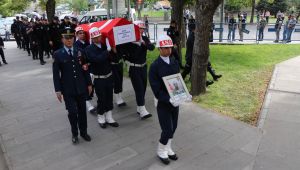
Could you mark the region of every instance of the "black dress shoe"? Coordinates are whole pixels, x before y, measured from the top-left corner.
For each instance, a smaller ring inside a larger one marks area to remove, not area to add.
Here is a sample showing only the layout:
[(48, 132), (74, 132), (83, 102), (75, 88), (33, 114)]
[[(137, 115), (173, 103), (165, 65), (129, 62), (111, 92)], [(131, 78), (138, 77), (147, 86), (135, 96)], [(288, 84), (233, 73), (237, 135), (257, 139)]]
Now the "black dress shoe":
[(222, 77), (222, 75), (216, 75), (212, 78), (216, 81), (218, 81), (218, 79)]
[(128, 105), (124, 102), (120, 104), (118, 104), (118, 107), (122, 107)]
[(208, 87), (208, 86), (213, 84), (214, 82), (210, 80), (207, 80), (206, 83), (206, 87)]
[(176, 161), (178, 158), (176, 154), (172, 155), (168, 155), (169, 159), (174, 160)]
[(79, 140), (77, 136), (73, 136), (72, 139), (72, 143), (74, 144), (78, 144), (79, 142)]
[(7, 64), (8, 64), (6, 61), (2, 63)]
[(146, 115), (140, 118), (142, 119), (140, 120), (144, 120), (149, 118), (152, 117), (152, 114), (148, 114)]
[(119, 124), (116, 122), (112, 123), (106, 123), (109, 125), (113, 127), (119, 127)]
[(93, 114), (93, 115), (97, 113), (97, 109), (95, 108), (94, 108), (88, 112), (92, 114)]
[(162, 158), (158, 156), (158, 157), (161, 161), (163, 164), (168, 165), (170, 162), (171, 161), (167, 158)]
[(106, 123), (101, 124), (103, 123), (99, 123), (99, 126), (104, 129), (106, 128)]
[(91, 137), (86, 133), (84, 134), (79, 135), (86, 141), (90, 142), (91, 141)]

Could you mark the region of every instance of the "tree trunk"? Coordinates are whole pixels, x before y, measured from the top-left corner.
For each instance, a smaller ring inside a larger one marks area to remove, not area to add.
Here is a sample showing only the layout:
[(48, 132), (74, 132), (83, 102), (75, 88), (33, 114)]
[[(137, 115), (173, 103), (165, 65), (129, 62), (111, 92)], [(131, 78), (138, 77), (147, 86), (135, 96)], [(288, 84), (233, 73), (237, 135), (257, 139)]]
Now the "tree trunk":
[(177, 39), (177, 44), (178, 48), (177, 48), (180, 59), (180, 64), (182, 64), (182, 54), (181, 52), (182, 44), (185, 43), (181, 37), (183, 31), (182, 30), (184, 25), (183, 18), (184, 1), (182, 0), (172, 0), (171, 3), (172, 9), (171, 20), (173, 20), (177, 21), (177, 27), (178, 31), (181, 35), (180, 36), (178, 41)]
[(250, 23), (253, 23), (254, 18), (254, 14), (255, 10), (254, 12), (255, 8), (255, 0), (252, 0), (252, 7), (251, 16)]
[(191, 92), (193, 96), (202, 94), (206, 92), (206, 76), (209, 54), (209, 39), (210, 31), (213, 20), (213, 16), (217, 8), (222, 2), (222, 0), (209, 0), (211, 1), (203, 0), (197, 0), (196, 3), (196, 25), (195, 38), (193, 56), (191, 79), (192, 81), (191, 88), (192, 86)]
[(56, 4), (55, 0), (47, 0), (46, 5), (46, 10), (48, 21), (51, 22), (53, 21), (53, 18), (55, 14), (55, 2)]

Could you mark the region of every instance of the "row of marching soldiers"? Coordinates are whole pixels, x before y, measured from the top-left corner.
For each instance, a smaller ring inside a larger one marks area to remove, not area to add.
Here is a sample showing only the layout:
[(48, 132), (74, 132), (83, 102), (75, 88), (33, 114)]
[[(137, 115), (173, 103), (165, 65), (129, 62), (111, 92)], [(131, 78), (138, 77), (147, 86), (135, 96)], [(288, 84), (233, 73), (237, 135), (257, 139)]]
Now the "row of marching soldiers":
[(18, 48), (22, 49), (28, 53), (28, 57), (32, 55), (32, 60), (40, 60), (40, 64), (43, 65), (46, 63), (44, 59), (45, 54), (49, 59), (51, 54), (62, 46), (61, 39), (61, 34), (63, 30), (67, 27), (71, 27), (73, 30), (77, 26), (76, 23), (71, 22), (70, 18), (66, 16), (63, 21), (59, 21), (59, 17), (54, 17), (52, 22), (50, 25), (47, 19), (38, 18), (29, 20), (25, 17), (21, 17), (17, 16), (13, 23), (11, 27), (11, 32), (15, 39), (17, 44)]
[[(107, 128), (107, 126), (118, 127), (118, 123), (113, 117), (113, 93), (115, 93), (116, 101), (119, 107), (127, 105), (121, 97), (123, 80), (123, 59), (129, 67), (129, 75), (134, 89), (137, 106), (137, 112), (142, 121), (153, 116), (145, 109), (145, 95), (147, 84), (147, 66), (146, 62), (147, 50), (154, 50), (155, 47), (146, 36), (142, 36), (140, 41), (119, 45), (116, 47), (111, 47), (109, 39), (103, 37), (98, 28), (94, 27), (89, 30), (91, 45), (86, 38), (86, 32), (79, 26), (75, 29), (76, 40), (74, 43), (74, 34), (73, 29), (69, 28), (65, 29), (62, 35), (63, 48), (56, 50), (53, 55), (53, 78), (56, 95), (60, 102), (64, 101), (67, 111), (72, 133), (72, 143), (75, 144), (79, 143), (78, 134), (86, 141), (91, 141), (91, 137), (87, 132), (87, 124), (86, 109), (92, 107), (89, 101), (93, 90), (97, 97), (97, 105), (96, 110), (97, 116), (97, 120), (101, 128)], [(173, 46), (172, 40), (169, 36), (165, 35), (158, 39), (157, 46), (160, 52), (160, 56), (154, 61), (150, 68), (149, 75), (150, 84), (155, 97), (158, 101), (157, 108), (158, 117), (162, 132), (157, 151), (157, 155), (164, 164), (169, 164), (169, 159), (177, 160), (178, 158), (171, 148), (171, 144), (177, 125), (179, 110), (179, 103), (171, 99), (163, 82), (162, 77), (178, 73), (180, 72), (179, 64), (171, 54)], [(134, 24), (139, 25), (141, 36), (145, 28), (144, 22), (135, 20)]]

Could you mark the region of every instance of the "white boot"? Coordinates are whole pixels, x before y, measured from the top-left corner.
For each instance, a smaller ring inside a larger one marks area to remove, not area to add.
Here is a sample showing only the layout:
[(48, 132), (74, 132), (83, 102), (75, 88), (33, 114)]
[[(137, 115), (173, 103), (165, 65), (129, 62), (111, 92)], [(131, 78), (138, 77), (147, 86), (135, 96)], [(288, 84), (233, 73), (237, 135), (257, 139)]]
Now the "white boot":
[(177, 160), (178, 158), (176, 154), (174, 152), (171, 147), (172, 139), (169, 139), (167, 144), (166, 147), (167, 145), (168, 157), (173, 160)]
[(97, 119), (99, 124), (101, 128), (106, 128), (105, 115), (105, 114), (102, 115), (98, 114), (98, 119)]
[(126, 104), (122, 98), (121, 93), (117, 93), (119, 94), (115, 94), (115, 101), (118, 106), (125, 106)]
[(114, 127), (118, 127), (120, 125), (113, 119), (112, 115), (112, 111), (109, 111), (105, 113), (105, 119), (108, 124)]
[(164, 145), (159, 142), (157, 150), (157, 154), (161, 161), (165, 164), (169, 164), (169, 160), (168, 153), (167, 145)]
[(94, 109), (95, 109), (93, 105), (92, 105), (90, 101), (86, 101), (86, 107), (88, 112), (89, 112)]
[(146, 119), (152, 116), (146, 109), (145, 106), (138, 106), (137, 111), (140, 115), (141, 119)]

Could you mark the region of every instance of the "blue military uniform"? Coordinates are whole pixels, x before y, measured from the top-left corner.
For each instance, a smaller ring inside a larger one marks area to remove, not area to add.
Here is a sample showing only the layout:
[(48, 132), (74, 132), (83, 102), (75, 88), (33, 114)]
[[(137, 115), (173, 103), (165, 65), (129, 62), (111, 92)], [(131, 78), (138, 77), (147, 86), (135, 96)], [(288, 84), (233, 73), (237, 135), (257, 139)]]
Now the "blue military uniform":
[(159, 121), (162, 131), (160, 140), (159, 140), (161, 144), (165, 145), (167, 144), (169, 139), (172, 139), (174, 134), (177, 127), (179, 108), (180, 107), (175, 107), (168, 101), (170, 101), (170, 97), (163, 81), (163, 77), (179, 73), (180, 71), (179, 65), (177, 61), (176, 61), (174, 57), (170, 57), (170, 63), (168, 64), (160, 57), (159, 57), (151, 64), (149, 72), (149, 82), (156, 99), (158, 100), (157, 109), (158, 117)]
[(83, 135), (87, 134), (87, 129), (86, 106), (85, 101), (87, 94), (87, 86), (92, 85), (91, 79), (88, 71), (84, 70), (80, 62), (80, 55), (83, 55), (83, 51), (82, 51), (75, 47), (71, 48), (71, 55), (69, 51), (70, 50), (65, 47), (54, 52), (53, 73), (53, 78), (55, 90), (57, 92), (62, 92), (64, 99), (66, 108), (69, 112), (68, 117), (71, 125), (73, 137), (78, 135), (78, 127), (79, 125), (80, 134)]
[(145, 43), (145, 44), (138, 45), (133, 43), (129, 43), (122, 46), (120, 50), (123, 55), (124, 53), (127, 58), (125, 58), (125, 59), (127, 63), (130, 67), (129, 71), (129, 75), (134, 89), (136, 97), (136, 101), (138, 106), (144, 106), (145, 104), (145, 95), (147, 84), (147, 64), (146, 62), (147, 50), (149, 50), (153, 51), (155, 47), (146, 36), (142, 36), (142, 38)]
[(83, 42), (79, 40), (76, 40), (74, 44), (74, 46), (75, 46), (80, 49), (84, 50), (86, 47), (90, 45), (88, 42)]
[(104, 113), (109, 111), (113, 109), (113, 84), (112, 71), (109, 57), (109, 53), (106, 48), (102, 44), (101, 48), (96, 45), (94, 43), (86, 47), (85, 51), (87, 58), (87, 59), (90, 64), (91, 73), (94, 75), (94, 85), (96, 94), (98, 98), (97, 103), (97, 112), (99, 115), (103, 115)]

